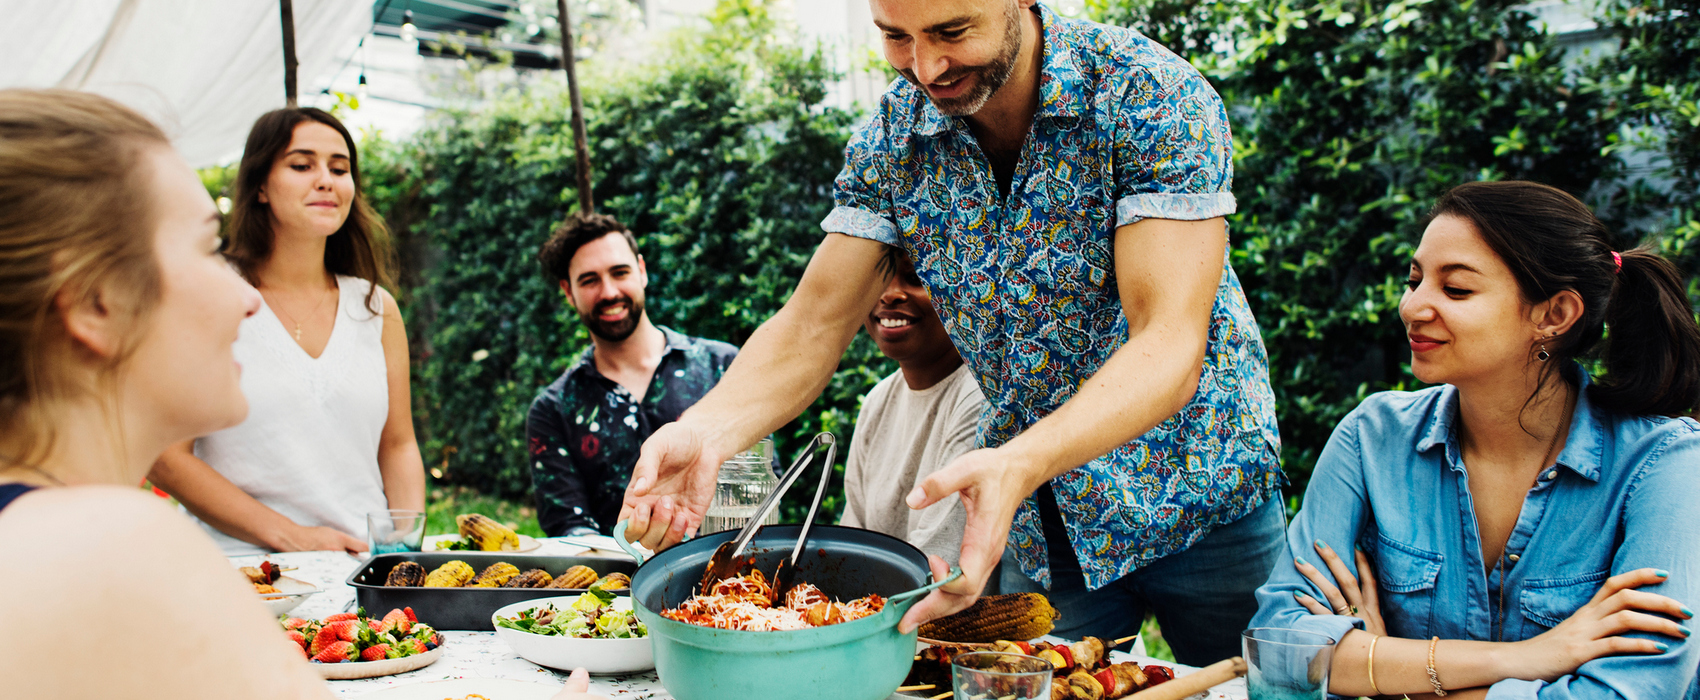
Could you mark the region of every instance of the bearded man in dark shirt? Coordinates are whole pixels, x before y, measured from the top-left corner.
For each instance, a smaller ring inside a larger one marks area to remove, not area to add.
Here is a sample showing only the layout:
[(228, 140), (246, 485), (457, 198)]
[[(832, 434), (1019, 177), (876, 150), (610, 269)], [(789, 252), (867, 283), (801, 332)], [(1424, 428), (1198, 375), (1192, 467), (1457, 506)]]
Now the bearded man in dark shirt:
[(687, 336), (651, 322), (645, 310), (646, 267), (634, 235), (612, 216), (574, 214), (560, 225), (539, 252), (539, 261), (588, 329), (593, 343), (533, 401), (527, 420), (527, 436), (539, 523), (548, 536), (611, 533), (631, 471), (643, 441), (661, 425), (671, 422), (715, 385), (738, 351), (727, 343)]

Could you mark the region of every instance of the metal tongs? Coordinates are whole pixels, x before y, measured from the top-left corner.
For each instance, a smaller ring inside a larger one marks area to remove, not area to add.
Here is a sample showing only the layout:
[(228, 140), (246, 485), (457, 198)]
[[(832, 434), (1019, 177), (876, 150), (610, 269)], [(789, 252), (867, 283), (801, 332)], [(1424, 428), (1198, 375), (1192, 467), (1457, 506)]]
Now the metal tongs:
[(831, 476), (831, 466), (836, 453), (835, 437), (827, 431), (818, 434), (794, 461), (771, 493), (757, 508), (750, 519), (734, 539), (720, 545), (711, 557), (698, 590), (706, 595), (717, 581), (737, 576), (743, 563), (741, 559), (750, 542), (766, 518), (778, 504), (789, 488), (812, 463), (819, 447), (824, 445), (826, 455), (819, 485), (788, 564), (783, 562), (775, 573), (771, 589), (776, 600), (780, 597), (805, 545), (809, 531)]

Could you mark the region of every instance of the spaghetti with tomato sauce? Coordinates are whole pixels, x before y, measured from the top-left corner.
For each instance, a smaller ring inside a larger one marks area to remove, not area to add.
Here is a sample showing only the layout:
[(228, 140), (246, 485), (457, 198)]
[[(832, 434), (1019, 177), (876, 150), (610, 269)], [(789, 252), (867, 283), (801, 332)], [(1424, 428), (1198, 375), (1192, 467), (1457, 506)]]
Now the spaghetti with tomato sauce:
[(765, 576), (757, 569), (747, 574), (717, 581), (706, 594), (695, 595), (674, 608), (662, 611), (660, 615), (679, 622), (719, 629), (749, 631), (777, 631), (800, 630), (847, 622), (883, 611), (885, 599), (875, 593), (847, 602), (833, 601), (813, 584), (799, 584), (786, 593), (783, 605), (778, 604), (775, 593)]

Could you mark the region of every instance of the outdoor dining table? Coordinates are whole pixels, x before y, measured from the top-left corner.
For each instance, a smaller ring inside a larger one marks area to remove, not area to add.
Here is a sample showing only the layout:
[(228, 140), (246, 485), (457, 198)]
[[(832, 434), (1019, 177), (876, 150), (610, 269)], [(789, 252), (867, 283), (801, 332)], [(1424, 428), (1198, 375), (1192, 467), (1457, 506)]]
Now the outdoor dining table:
[[(338, 698), (355, 698), (387, 688), (430, 681), (469, 678), (496, 678), (555, 684), (565, 683), (566, 675), (521, 659), (491, 632), (441, 630), (445, 639), (442, 658), (430, 665), (412, 672), (367, 679), (326, 681)], [(281, 567), (295, 568), (286, 575), (316, 586), (322, 591), (309, 597), (288, 615), (317, 619), (349, 609), (356, 593), (345, 581), (365, 560), (342, 552), (317, 551), (231, 557), (232, 566), (254, 566), (266, 559)], [(615, 700), (672, 699), (653, 670), (637, 674), (591, 677), (590, 692)], [(1236, 679), (1193, 697), (1197, 700), (1246, 700), (1244, 679)], [(540, 537), (541, 548), (527, 554), (554, 555), (589, 555), (582, 546)], [(1151, 658), (1136, 647), (1136, 654), (1114, 651), (1110, 660), (1173, 666), (1180, 677), (1197, 669)], [(893, 695), (892, 700), (911, 700), (909, 696)], [(366, 611), (380, 616), (387, 611)]]

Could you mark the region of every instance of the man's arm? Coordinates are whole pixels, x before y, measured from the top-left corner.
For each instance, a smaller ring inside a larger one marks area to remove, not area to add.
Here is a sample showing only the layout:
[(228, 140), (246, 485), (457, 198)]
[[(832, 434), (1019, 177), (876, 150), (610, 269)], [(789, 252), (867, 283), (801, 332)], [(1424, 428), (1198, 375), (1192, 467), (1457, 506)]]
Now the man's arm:
[(526, 425), (527, 445), (530, 452), (531, 474), (539, 524), (544, 534), (552, 537), (568, 535), (591, 534), (596, 531), (589, 512), (590, 507), (582, 478), (568, 448), (566, 432), (563, 428), (561, 404), (551, 396), (552, 391), (547, 389), (533, 403), (528, 413)]
[(626, 537), (654, 550), (674, 544), (697, 530), (711, 501), (718, 465), (800, 414), (826, 386), (842, 355), (882, 291), (884, 279), (877, 267), (886, 246), (876, 241), (833, 233), (819, 245), (794, 293), (781, 310), (756, 330), (715, 388), (677, 420), (662, 427), (645, 442), (622, 506), (620, 520), (630, 520)]
[(907, 613), (900, 628), (906, 631), (925, 621), (963, 609), (975, 600), (1001, 555), (1015, 513), (1023, 499), (1052, 478), (1099, 457), (1145, 433), (1183, 408), (1195, 394), (1207, 344), (1213, 303), (1222, 275), (1227, 235), (1223, 218), (1200, 221), (1145, 219), (1116, 229), (1115, 254), (1118, 290), (1128, 322), (1129, 340), (1060, 408), (999, 448), (971, 451), (921, 483), (907, 500), (910, 508), (923, 508), (959, 491), (967, 514), (960, 562), (965, 578), (930, 595)]

